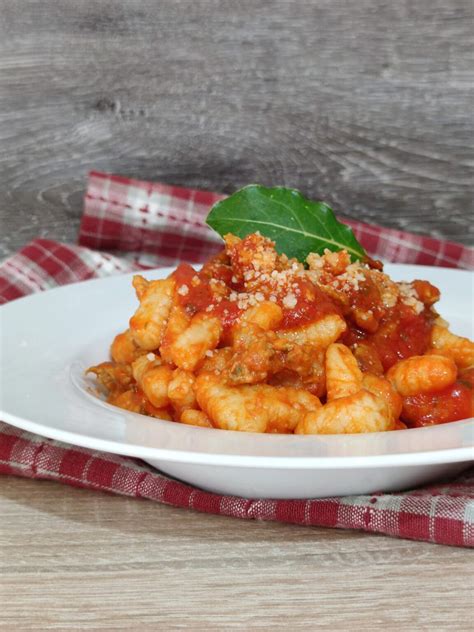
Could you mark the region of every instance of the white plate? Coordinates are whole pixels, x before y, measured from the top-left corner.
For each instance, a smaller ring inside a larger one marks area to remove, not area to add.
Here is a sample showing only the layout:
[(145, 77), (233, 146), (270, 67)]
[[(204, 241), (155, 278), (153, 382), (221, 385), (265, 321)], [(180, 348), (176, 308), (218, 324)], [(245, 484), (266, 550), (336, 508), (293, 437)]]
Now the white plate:
[[(259, 435), (193, 427), (154, 419), (115, 408), (100, 400), (90, 392), (91, 382), (84, 377), (84, 368), (108, 358), (108, 346), (116, 333), (124, 329), (137, 304), (130, 283), (132, 274), (71, 285), (27, 297), (5, 305), (0, 309), (1, 347), (0, 418), (15, 426), (58, 440), (89, 448), (142, 458), (166, 473), (208, 490), (250, 497), (306, 498), (400, 490), (464, 469), (473, 457), (474, 420), (461, 421), (435, 427), (359, 435), (309, 436)], [(443, 298), (438, 310), (450, 321), (455, 332), (472, 337), (472, 274), (464, 271), (416, 266), (386, 265), (386, 271), (398, 280), (428, 279), (441, 289)], [(147, 278), (164, 278), (171, 270), (147, 271)]]

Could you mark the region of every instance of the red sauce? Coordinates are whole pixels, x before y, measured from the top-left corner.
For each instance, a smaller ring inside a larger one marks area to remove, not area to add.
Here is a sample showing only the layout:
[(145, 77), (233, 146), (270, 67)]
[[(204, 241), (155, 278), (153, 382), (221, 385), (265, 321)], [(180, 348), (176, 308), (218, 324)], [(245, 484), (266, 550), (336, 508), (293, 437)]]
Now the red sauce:
[[(209, 315), (217, 316), (222, 322), (225, 339), (231, 328), (241, 315), (243, 310), (239, 308), (237, 302), (223, 298), (219, 303), (212, 292), (207, 274), (197, 273), (189, 264), (181, 263), (173, 274), (178, 291), (177, 300), (190, 316), (205, 310), (210, 304), (214, 305)], [(292, 308), (287, 308), (282, 305), (283, 296), (277, 296), (278, 302), (283, 310), (283, 319), (280, 328), (287, 329), (315, 322), (327, 314), (334, 313), (340, 314), (340, 310), (325, 293), (311, 283), (302, 279), (297, 279), (298, 289), (293, 288), (297, 302), (296, 306)], [(227, 266), (223, 265), (220, 268), (222, 272), (222, 280), (229, 284)], [(178, 292), (181, 286), (187, 286), (187, 293)], [(218, 271), (214, 264), (213, 270)]]
[(223, 281), (227, 286), (233, 285), (232, 282), (233, 273), (231, 267), (223, 264), (220, 264), (215, 266), (213, 271), (212, 278)]
[(372, 332), (377, 330), (380, 321), (387, 311), (382, 304), (379, 290), (375, 284), (371, 279), (366, 277), (365, 281), (359, 283), (359, 289), (349, 293), (349, 302), (352, 309), (355, 312), (359, 311), (365, 314), (371, 313), (373, 318), (366, 320), (364, 328), (367, 331)]
[(302, 279), (296, 281), (299, 287), (295, 296), (297, 300), (296, 306), (292, 308), (286, 308), (280, 303), (283, 309), (283, 319), (280, 325), (280, 329), (288, 329), (310, 324), (317, 321), (327, 314), (341, 314), (340, 310), (326, 294), (313, 284)]
[(422, 355), (429, 347), (432, 325), (432, 316), (427, 310), (417, 315), (408, 306), (397, 304), (381, 321), (378, 329), (374, 334), (369, 334), (353, 326), (350, 327), (343, 340), (346, 345), (350, 346), (362, 340), (367, 340), (377, 351), (385, 372), (398, 361), (414, 355)]
[(210, 279), (212, 278), (223, 281), (226, 285), (230, 286), (232, 283), (233, 271), (230, 265), (226, 261), (228, 258), (221, 253), (219, 253), (204, 264), (199, 274), (202, 277)]
[[(209, 284), (209, 278), (197, 272), (188, 264), (183, 263), (179, 265), (173, 275), (178, 289), (184, 284), (188, 289), (187, 294), (177, 294), (180, 305), (182, 305), (188, 314), (192, 315), (205, 310), (210, 316), (217, 316), (221, 321), (223, 328), (223, 337), (225, 341), (231, 327), (242, 313), (243, 310), (239, 309), (236, 302), (232, 302), (226, 299), (222, 299), (221, 302), (217, 302)], [(207, 312), (207, 308), (211, 304), (215, 305), (211, 311)], [(200, 283), (196, 285), (196, 277), (199, 279)]]
[(419, 427), (439, 424), (468, 418), (474, 415), (474, 391), (472, 386), (468, 381), (462, 380), (458, 380), (455, 384), (435, 393), (419, 394), (409, 397), (404, 398), (401, 418), (411, 427)]
[(418, 295), (418, 297), (424, 305), (429, 306), (433, 304), (439, 300), (440, 296), (440, 292), (438, 288), (434, 286), (429, 282), (425, 280), (414, 280), (412, 284)]
[(239, 318), (243, 311), (238, 307), (236, 302), (232, 302), (228, 300), (223, 300), (216, 305), (210, 313), (210, 314), (218, 317), (221, 321), (223, 328), (223, 336), (224, 342), (226, 341), (231, 328)]
[(256, 257), (261, 255), (265, 250), (268, 255), (266, 269), (272, 268), (272, 260), (275, 264), (277, 256), (271, 241), (259, 234), (254, 233), (247, 236), (240, 241), (238, 240), (230, 244), (226, 242), (226, 250), (228, 254), (234, 275), (241, 284), (243, 282), (245, 273), (250, 270)]
[[(343, 339), (344, 343), (350, 346), (363, 340), (367, 341), (375, 350), (386, 372), (396, 362), (411, 356), (423, 354), (429, 346), (432, 323), (431, 313), (427, 310), (417, 315), (408, 307), (399, 303), (381, 318), (377, 331), (369, 333), (360, 329), (349, 321), (349, 328)], [(206, 310), (210, 304), (215, 305), (208, 314), (218, 316), (222, 323), (224, 340), (227, 340), (231, 328), (243, 312), (236, 303), (224, 298), (218, 303), (212, 292), (207, 274), (198, 273), (188, 264), (183, 263), (179, 265), (173, 275), (178, 289), (177, 297), (179, 302), (190, 316)], [(283, 317), (280, 329), (290, 329), (308, 325), (317, 321), (329, 314), (341, 314), (341, 308), (333, 302), (329, 296), (311, 282), (301, 278), (294, 281), (299, 287), (283, 291), (276, 297), (283, 310)], [(364, 309), (376, 310), (376, 297), (371, 284), (367, 284), (366, 290), (357, 294), (357, 305)], [(222, 271), (222, 280), (227, 281), (229, 266), (216, 261), (213, 267), (215, 271)], [(293, 294), (297, 301), (294, 307), (287, 307), (283, 304), (284, 296)], [(178, 290), (184, 286), (188, 291), (183, 293)]]
[[(173, 274), (176, 281), (176, 286), (178, 290), (177, 296), (180, 304), (186, 311), (189, 315), (193, 315), (198, 312), (205, 310), (208, 305), (212, 302), (213, 295), (207, 278), (202, 278), (189, 264), (181, 263)], [(187, 294), (181, 294), (178, 289), (183, 285), (188, 288)], [(196, 285), (196, 276), (200, 282)], [(195, 280), (193, 285), (193, 279)]]

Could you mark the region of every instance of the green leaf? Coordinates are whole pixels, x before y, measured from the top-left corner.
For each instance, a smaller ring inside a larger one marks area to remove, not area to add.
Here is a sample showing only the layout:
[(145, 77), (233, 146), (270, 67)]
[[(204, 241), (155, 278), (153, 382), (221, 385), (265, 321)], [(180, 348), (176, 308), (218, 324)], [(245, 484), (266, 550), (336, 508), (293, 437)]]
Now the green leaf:
[(277, 251), (304, 262), (310, 252), (321, 254), (327, 248), (333, 251), (346, 249), (354, 261), (366, 257), (366, 252), (355, 237), (350, 227), (339, 222), (336, 218), (332, 209), (323, 202), (315, 202), (306, 198), (297, 190), (281, 187), (268, 188), (258, 185), (248, 185), (213, 206), (206, 220), (207, 224), (221, 236), (231, 233), (242, 238), (251, 233), (258, 231), (275, 242)]

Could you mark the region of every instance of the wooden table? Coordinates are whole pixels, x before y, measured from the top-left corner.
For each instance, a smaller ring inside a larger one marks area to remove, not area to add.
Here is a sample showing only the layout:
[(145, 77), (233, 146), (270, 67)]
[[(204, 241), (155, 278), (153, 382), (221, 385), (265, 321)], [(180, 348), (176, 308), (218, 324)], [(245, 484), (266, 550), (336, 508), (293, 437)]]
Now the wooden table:
[[(329, 0), (241, 1), (195, 0), (36, 1), (0, 0), (0, 259), (38, 235), (72, 242), (77, 231), (87, 170), (96, 169), (166, 182), (229, 192), (248, 182), (294, 185), (312, 197), (326, 199), (342, 214), (405, 229), (472, 243), (472, 21), (474, 17), (472, 0), (401, 0), (394, 2)], [(197, 630), (265, 629), (472, 630), (472, 558), (463, 550), (357, 533), (219, 518), (44, 482), (7, 478), (0, 479), (0, 630), (166, 630), (182, 628)]]
[(325, 629), (336, 630), (454, 630), (458, 632), (472, 630), (472, 556), (465, 550), (360, 533), (225, 518), (180, 510), (150, 502), (65, 487), (58, 484), (9, 478), (0, 483), (0, 629), (74, 630), (164, 630), (179, 629), (206, 630), (297, 630)]

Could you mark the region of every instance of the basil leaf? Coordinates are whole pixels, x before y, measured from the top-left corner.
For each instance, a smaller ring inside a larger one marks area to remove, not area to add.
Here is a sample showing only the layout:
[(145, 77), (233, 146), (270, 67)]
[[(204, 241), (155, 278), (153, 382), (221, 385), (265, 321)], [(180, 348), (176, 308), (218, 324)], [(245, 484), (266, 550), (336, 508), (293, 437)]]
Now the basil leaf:
[(337, 220), (332, 209), (323, 202), (314, 202), (304, 197), (299, 191), (283, 187), (268, 188), (252, 184), (239, 190), (227, 198), (216, 203), (209, 213), (206, 223), (221, 236), (231, 233), (242, 238), (251, 233), (258, 231), (275, 242), (277, 251), (303, 262), (311, 251), (320, 254), (327, 248), (332, 251), (346, 249), (353, 260), (363, 259), (367, 254), (354, 235), (351, 228)]

